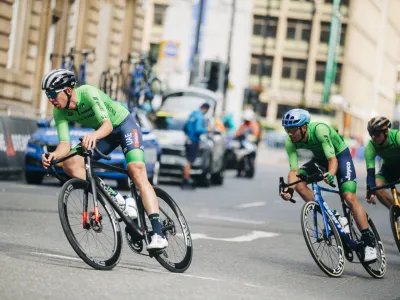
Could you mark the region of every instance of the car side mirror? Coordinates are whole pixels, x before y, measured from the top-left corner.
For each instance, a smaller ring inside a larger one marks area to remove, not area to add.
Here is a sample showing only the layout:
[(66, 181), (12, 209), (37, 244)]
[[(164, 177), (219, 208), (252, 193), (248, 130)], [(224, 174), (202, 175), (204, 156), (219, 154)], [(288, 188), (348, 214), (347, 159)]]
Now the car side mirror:
[(44, 128), (49, 127), (49, 121), (44, 119), (42, 120), (40, 120), (36, 123), (39, 128)]

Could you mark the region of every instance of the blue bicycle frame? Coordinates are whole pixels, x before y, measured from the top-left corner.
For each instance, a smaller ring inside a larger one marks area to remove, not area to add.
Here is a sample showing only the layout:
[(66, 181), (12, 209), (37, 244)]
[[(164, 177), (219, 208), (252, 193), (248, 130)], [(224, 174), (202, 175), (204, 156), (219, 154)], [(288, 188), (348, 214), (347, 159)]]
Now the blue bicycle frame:
[[(317, 183), (312, 183), (312, 189), (314, 193), (314, 201), (320, 205), (321, 209), (321, 213), (323, 217), (324, 224), (326, 237), (329, 237), (331, 233), (331, 229), (329, 228), (327, 214), (331, 217), (332, 220), (340, 235), (344, 242), (346, 242), (349, 247), (353, 249), (357, 248), (360, 244), (356, 242), (350, 237), (350, 235), (345, 233), (343, 228), (337, 219), (332, 212), (327, 204), (322, 197), (321, 190), (326, 192), (335, 193), (340, 195), (340, 191), (332, 189), (319, 186)], [(315, 226), (315, 235), (318, 240), (318, 233), (317, 226)], [(314, 218), (316, 221), (317, 215), (317, 211), (314, 210)]]

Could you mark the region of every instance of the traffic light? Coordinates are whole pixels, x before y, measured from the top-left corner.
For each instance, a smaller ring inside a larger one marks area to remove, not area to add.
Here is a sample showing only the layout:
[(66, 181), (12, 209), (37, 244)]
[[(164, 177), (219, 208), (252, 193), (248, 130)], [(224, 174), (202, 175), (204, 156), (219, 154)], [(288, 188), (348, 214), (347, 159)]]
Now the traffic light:
[(229, 75), (230, 69), (228, 65), (226, 65), (225, 68), (224, 74), (224, 78), (223, 91), (225, 95), (226, 92), (228, 87), (229, 81)]
[(219, 84), (219, 79), (220, 63), (216, 62), (211, 62), (211, 64), (208, 78), (207, 85), (207, 89), (208, 89), (215, 92), (218, 90)]

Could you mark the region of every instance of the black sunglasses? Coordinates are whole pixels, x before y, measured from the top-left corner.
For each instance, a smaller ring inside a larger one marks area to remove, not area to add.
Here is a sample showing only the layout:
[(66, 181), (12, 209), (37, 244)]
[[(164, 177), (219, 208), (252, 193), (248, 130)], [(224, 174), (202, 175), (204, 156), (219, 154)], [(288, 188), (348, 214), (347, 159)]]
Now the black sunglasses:
[(61, 89), (59, 90), (45, 91), (46, 95), (49, 99), (55, 99), (59, 93), (65, 90), (66, 89)]

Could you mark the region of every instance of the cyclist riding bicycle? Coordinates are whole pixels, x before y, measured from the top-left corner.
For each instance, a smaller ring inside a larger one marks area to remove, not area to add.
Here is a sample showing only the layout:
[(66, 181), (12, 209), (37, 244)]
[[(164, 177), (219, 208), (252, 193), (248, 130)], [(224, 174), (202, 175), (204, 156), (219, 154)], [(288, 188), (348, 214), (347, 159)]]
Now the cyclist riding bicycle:
[[(367, 185), (371, 188), (382, 186), (390, 182), (397, 181), (400, 177), (400, 139), (399, 130), (389, 130), (391, 127), (391, 123), (385, 116), (378, 116), (373, 118), (369, 121), (367, 126), (368, 132), (371, 138), (365, 149), (364, 155), (366, 163), (367, 173)], [(368, 202), (375, 203), (375, 195), (381, 203), (389, 209), (393, 204), (393, 199), (390, 194), (383, 190), (379, 190), (366, 195), (366, 199)], [(375, 174), (375, 159), (378, 155), (383, 161), (381, 168), (377, 174)]]
[[(365, 256), (364, 261), (367, 262), (376, 260), (377, 256), (374, 237), (369, 231), (366, 213), (363, 207), (357, 198), (356, 193), (356, 174), (350, 151), (339, 134), (331, 127), (324, 123), (318, 122), (310, 122), (310, 115), (308, 111), (301, 109), (294, 109), (287, 112), (282, 119), (282, 125), (288, 134), (285, 145), (289, 160), (290, 170), (288, 176), (288, 181), (291, 182), (297, 180), (296, 175), (300, 173), (308, 176), (318, 172), (315, 162), (324, 172), (324, 181), (329, 184), (333, 184), (335, 175), (336, 175), (340, 190), (343, 194), (345, 201), (353, 213), (357, 225), (360, 230), (365, 247)], [(294, 189), (306, 202), (314, 200), (314, 194), (304, 181), (295, 185), (294, 188), (287, 188), (281, 193), (281, 197), (286, 201), (291, 199), (293, 195)], [(297, 149), (309, 149), (313, 154), (313, 158), (299, 169)]]
[[(63, 69), (56, 69), (45, 74), (42, 80), (42, 87), (53, 107), (53, 114), (57, 129), (59, 143), (55, 151), (50, 153), (48, 159), (43, 153), (42, 160), (43, 168), (48, 168), (52, 160), (64, 157), (76, 149), (70, 149), (70, 138), (68, 122), (73, 121), (96, 130), (84, 136), (81, 145), (88, 150), (92, 150), (96, 147), (103, 153), (107, 155), (120, 145), (126, 158), (128, 172), (139, 190), (142, 197), (144, 206), (151, 223), (154, 233), (151, 239), (151, 243), (147, 246), (147, 250), (156, 251), (167, 247), (168, 243), (161, 230), (158, 201), (154, 190), (148, 180), (145, 164), (143, 142), (141, 129), (137, 123), (134, 114), (130, 114), (128, 110), (121, 104), (114, 101), (104, 93), (95, 87), (86, 84), (76, 88), (77, 81), (74, 74), (70, 71)], [(86, 174), (83, 157), (75, 156), (63, 162), (63, 169), (69, 176), (86, 180)], [(98, 155), (94, 153), (93, 159), (101, 159)]]

